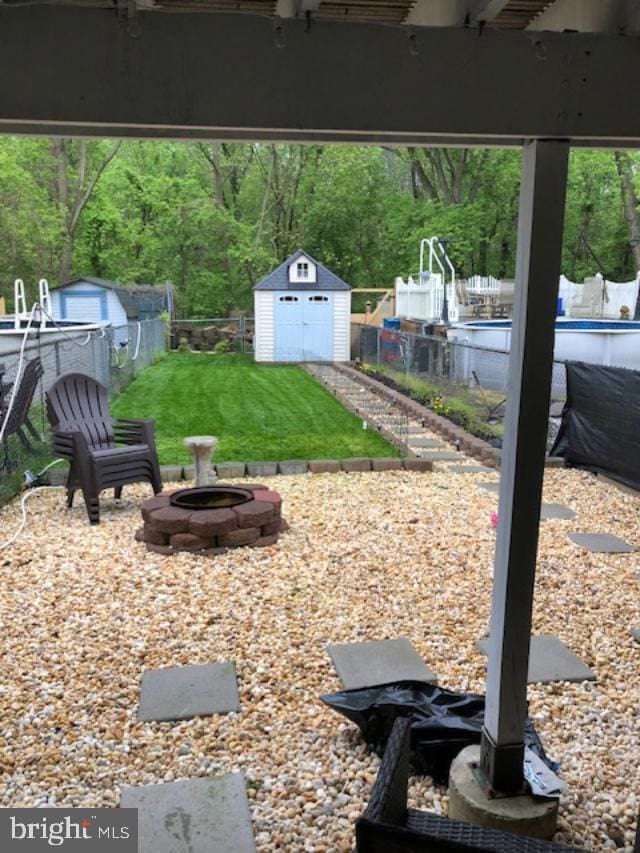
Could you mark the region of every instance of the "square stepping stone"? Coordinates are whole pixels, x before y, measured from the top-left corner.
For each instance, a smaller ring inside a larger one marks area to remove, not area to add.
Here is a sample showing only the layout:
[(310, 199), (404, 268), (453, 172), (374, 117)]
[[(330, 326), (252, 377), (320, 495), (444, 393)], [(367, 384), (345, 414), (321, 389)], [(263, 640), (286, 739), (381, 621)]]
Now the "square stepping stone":
[(227, 851), (235, 853), (255, 853), (255, 848), (245, 784), (242, 774), (232, 773), (219, 776), (144, 786), (122, 788), (120, 807), (138, 809), (138, 853), (210, 853)]
[(500, 482), (483, 482), (476, 484), (481, 488), (494, 493), (499, 493), (500, 487)]
[(540, 516), (541, 520), (560, 519), (571, 519), (575, 517), (576, 513), (568, 507), (558, 503), (549, 503), (543, 502), (541, 506), (541, 511)]
[(327, 650), (345, 690), (380, 685), (402, 680), (415, 680), (436, 683), (437, 677), (426, 665), (416, 650), (406, 638), (392, 640), (328, 645)]
[[(539, 635), (531, 637), (528, 677), (528, 683), (549, 683), (559, 681), (579, 682), (596, 679), (595, 673), (585, 664), (566, 646), (557, 638), (551, 635)], [(476, 646), (482, 654), (488, 655), (489, 638), (482, 638), (476, 642)]]
[(635, 642), (640, 644), (640, 629), (635, 628), (630, 631), (631, 635)]
[(581, 547), (591, 552), (598, 553), (630, 553), (634, 551), (634, 547), (620, 538), (610, 534), (569, 533), (569, 539)]
[(138, 721), (166, 721), (186, 719), (196, 716), (203, 716), (240, 710), (237, 683), (234, 665), (230, 663), (215, 663), (217, 664), (197, 665), (143, 671), (138, 717)]
[(425, 450), (421, 448), (416, 448), (416, 455), (418, 455), (422, 458), (434, 462), (440, 462), (460, 460), (461, 458), (461, 454), (454, 451), (439, 451)]
[(437, 439), (425, 438), (409, 434), (409, 443), (412, 447), (433, 448), (443, 448), (444, 446), (443, 442)]
[(454, 465), (448, 466), (447, 470), (452, 473), (462, 474), (469, 473), (490, 473), (494, 470), (484, 465), (463, 464), (465, 465)]

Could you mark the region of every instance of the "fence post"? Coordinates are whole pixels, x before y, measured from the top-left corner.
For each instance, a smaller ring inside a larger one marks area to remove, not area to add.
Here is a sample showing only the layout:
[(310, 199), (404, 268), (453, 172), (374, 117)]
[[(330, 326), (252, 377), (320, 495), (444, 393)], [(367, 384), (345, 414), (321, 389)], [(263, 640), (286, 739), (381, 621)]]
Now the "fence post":
[(59, 343), (57, 340), (54, 345), (54, 351), (55, 367), (56, 377), (59, 377), (61, 374), (61, 367), (60, 358)]

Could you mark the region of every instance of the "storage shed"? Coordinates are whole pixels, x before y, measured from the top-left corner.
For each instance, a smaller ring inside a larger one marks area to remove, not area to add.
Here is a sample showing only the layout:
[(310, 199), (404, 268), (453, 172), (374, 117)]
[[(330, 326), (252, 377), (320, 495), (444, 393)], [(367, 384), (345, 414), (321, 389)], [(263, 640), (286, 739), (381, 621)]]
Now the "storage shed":
[(254, 349), (256, 362), (348, 361), (350, 357), (350, 329), (351, 287), (332, 272), (300, 248), (254, 287), (255, 311)]
[(115, 327), (125, 325), (131, 320), (137, 320), (139, 315), (137, 307), (127, 290), (116, 282), (111, 282), (100, 278), (86, 277), (72, 280), (52, 289), (51, 295), (53, 314), (56, 319), (109, 324)]

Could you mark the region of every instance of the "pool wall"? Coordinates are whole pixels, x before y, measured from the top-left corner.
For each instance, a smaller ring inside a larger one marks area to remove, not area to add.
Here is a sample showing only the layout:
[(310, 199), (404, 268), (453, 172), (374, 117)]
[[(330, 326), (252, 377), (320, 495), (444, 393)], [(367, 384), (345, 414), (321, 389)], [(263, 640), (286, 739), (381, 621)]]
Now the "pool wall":
[[(581, 361), (608, 366), (614, 366), (640, 370), (640, 323), (592, 320), (558, 321), (556, 327), (554, 357), (555, 361)], [(483, 387), (501, 391), (506, 389), (506, 364), (511, 341), (511, 321), (481, 321), (473, 323), (455, 324), (448, 330), (448, 339), (467, 346), (456, 348), (455, 371), (457, 380), (472, 382), (475, 373)], [(560, 365), (555, 365), (553, 395), (560, 398), (564, 393), (564, 372)]]
[[(81, 341), (86, 340), (88, 332), (97, 330), (101, 327), (96, 324), (76, 324), (66, 327), (63, 333), (55, 328), (48, 328), (40, 331), (40, 339), (43, 346), (54, 343), (68, 341), (69, 337)], [(19, 330), (0, 326), (0, 356), (19, 352), (24, 336), (24, 329)], [(37, 349), (37, 329), (29, 336), (28, 349)]]

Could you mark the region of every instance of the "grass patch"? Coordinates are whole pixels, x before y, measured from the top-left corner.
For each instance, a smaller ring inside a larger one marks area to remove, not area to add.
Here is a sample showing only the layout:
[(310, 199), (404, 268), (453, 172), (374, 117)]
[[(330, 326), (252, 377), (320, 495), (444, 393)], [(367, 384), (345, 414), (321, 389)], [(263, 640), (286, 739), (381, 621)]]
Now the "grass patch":
[(141, 372), (112, 404), (112, 413), (117, 417), (152, 418), (156, 424), (156, 442), (161, 464), (184, 464), (192, 460), (183, 445), (183, 438), (190, 435), (216, 435), (219, 439), (219, 444), (214, 457), (216, 461), (262, 461), (269, 460), (396, 456), (400, 454), (376, 432), (363, 429), (361, 420), (349, 412), (320, 385), (299, 367), (255, 364), (251, 356), (171, 353), (168, 357)]

